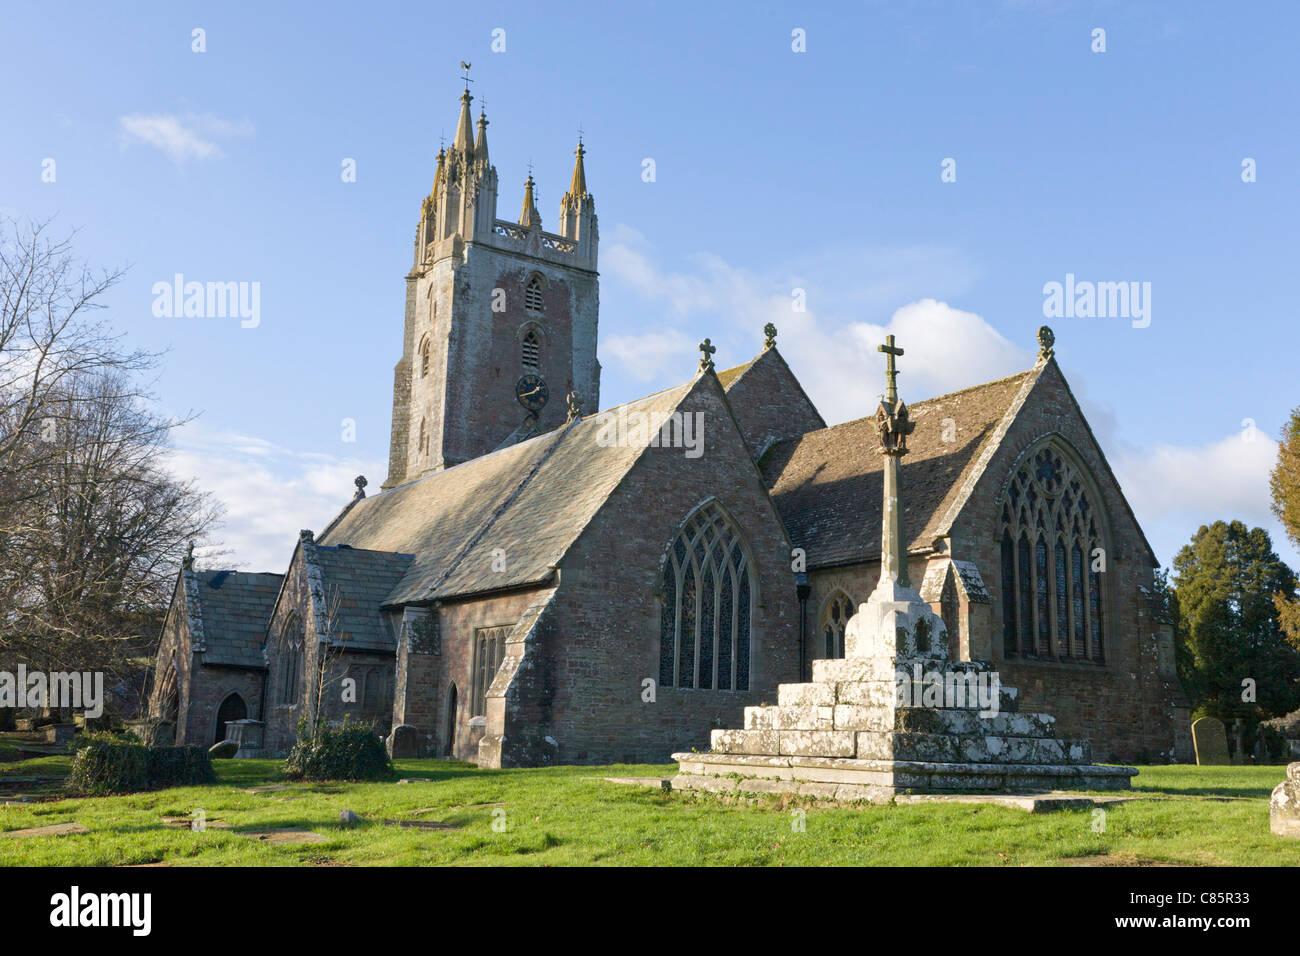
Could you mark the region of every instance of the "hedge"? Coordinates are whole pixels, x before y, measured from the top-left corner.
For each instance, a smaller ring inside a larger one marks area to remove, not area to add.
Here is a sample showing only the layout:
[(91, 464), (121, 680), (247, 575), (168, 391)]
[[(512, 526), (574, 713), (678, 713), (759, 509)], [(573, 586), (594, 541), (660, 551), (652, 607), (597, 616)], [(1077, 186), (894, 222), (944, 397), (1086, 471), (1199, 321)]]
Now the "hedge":
[(341, 727), (319, 726), (314, 735), (308, 733), (305, 723), (300, 725), (298, 739), (287, 758), (284, 767), (286, 776), (293, 779), (316, 780), (383, 780), (392, 776), (392, 764), (382, 741), (372, 728), (345, 722)]
[(83, 737), (84, 745), (77, 750), (66, 786), (69, 792), (76, 795), (98, 795), (127, 793), (178, 786), (188, 786), (215, 783), (216, 777), (206, 750), (195, 746), (167, 747), (147, 747), (140, 743), (110, 734), (90, 734)]

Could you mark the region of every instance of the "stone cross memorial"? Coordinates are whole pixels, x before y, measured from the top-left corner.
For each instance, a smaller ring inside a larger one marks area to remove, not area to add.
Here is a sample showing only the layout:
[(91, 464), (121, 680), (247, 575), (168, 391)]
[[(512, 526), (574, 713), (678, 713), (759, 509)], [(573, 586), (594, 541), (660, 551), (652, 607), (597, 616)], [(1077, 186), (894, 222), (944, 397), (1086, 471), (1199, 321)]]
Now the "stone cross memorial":
[(887, 355), (887, 390), (875, 416), (884, 468), (880, 577), (873, 592), (846, 625), (845, 658), (814, 660), (812, 682), (779, 685), (777, 706), (745, 707), (744, 729), (712, 731), (710, 752), (673, 754), (681, 769), (671, 782), (674, 789), (795, 793), (835, 800), (887, 802), (900, 793), (961, 793), (1038, 792), (1067, 788), (1127, 789), (1135, 768), (1092, 765), (1089, 741), (1056, 738), (1053, 716), (1018, 712), (1016, 690), (1001, 686), (998, 674), (984, 661), (949, 661), (945, 623), (909, 583), (899, 467), (914, 425), (897, 391), (895, 358), (904, 354), (891, 337), (879, 349)]

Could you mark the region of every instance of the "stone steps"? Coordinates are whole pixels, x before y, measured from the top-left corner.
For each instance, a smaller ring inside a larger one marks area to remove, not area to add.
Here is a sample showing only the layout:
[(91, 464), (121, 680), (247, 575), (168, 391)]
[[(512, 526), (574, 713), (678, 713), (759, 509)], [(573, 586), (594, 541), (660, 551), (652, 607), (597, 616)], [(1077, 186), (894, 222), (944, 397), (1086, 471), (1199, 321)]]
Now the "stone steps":
[(920, 733), (1012, 737), (1049, 738), (1055, 735), (1055, 718), (1046, 714), (1001, 713), (986, 717), (977, 710), (949, 708), (913, 708), (891, 709), (849, 704), (838, 704), (831, 706), (749, 706), (744, 709), (744, 730), (847, 730), (881, 732)]
[(682, 771), (672, 781), (673, 788), (690, 790), (794, 793), (829, 799), (887, 801), (897, 793), (1045, 792), (1066, 789), (1109, 790), (1128, 789), (1135, 768), (1096, 765), (947, 762), (794, 756), (674, 753)]
[(1087, 740), (1062, 740), (1051, 737), (1019, 737), (982, 734), (921, 733), (862, 731), (847, 729), (803, 729), (756, 730), (712, 730), (711, 749), (716, 754), (779, 756), (817, 756), (882, 760), (913, 760), (961, 763), (1048, 765), (1079, 765), (1091, 762), (1091, 746)]
[[(926, 684), (918, 685), (910, 681), (900, 684), (891, 678), (878, 680), (850, 680), (827, 682), (815, 682), (778, 685), (777, 705), (781, 707), (823, 707), (845, 704), (883, 708), (899, 707), (902, 700), (908, 701), (910, 706), (920, 706), (929, 703)], [(1013, 713), (1018, 711), (1018, 690), (1011, 687), (999, 687), (998, 713)], [(981, 710), (982, 706), (977, 693), (966, 696), (964, 690), (960, 708), (951, 706), (959, 701), (946, 699), (939, 701), (939, 705), (927, 709), (946, 709)]]

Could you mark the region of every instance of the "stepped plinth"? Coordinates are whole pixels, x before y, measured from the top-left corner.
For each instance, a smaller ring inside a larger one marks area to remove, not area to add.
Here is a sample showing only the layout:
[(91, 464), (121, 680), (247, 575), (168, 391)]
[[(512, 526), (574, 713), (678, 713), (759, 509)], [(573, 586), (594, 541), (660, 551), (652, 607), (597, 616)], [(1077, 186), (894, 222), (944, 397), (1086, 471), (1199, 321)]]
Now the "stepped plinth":
[(1101, 790), (1129, 789), (1135, 768), (1094, 765), (1088, 740), (1057, 738), (1052, 715), (1019, 713), (1017, 690), (1002, 686), (998, 673), (983, 661), (949, 661), (946, 625), (908, 583), (900, 523), (898, 458), (906, 452), (905, 440), (912, 427), (894, 386), (893, 356), (901, 353), (889, 338), (890, 389), (876, 416), (885, 460), (881, 576), (876, 589), (848, 622), (845, 634), (846, 658), (813, 661), (811, 682), (779, 685), (776, 706), (745, 707), (743, 729), (712, 731), (710, 752), (673, 754), (681, 769), (671, 782), (674, 789), (801, 794), (830, 800), (887, 802), (900, 793), (1028, 793), (1078, 789)]

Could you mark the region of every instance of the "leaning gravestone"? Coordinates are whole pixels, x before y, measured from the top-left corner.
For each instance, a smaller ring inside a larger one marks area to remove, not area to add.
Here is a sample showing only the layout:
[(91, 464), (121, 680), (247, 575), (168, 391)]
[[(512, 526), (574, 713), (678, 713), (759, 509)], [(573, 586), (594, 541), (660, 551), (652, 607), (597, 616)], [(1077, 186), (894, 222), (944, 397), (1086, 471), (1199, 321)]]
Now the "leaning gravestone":
[(1221, 720), (1211, 717), (1204, 717), (1192, 722), (1192, 733), (1197, 765), (1226, 765), (1230, 763), (1225, 727)]
[(1300, 839), (1300, 761), (1287, 766), (1287, 778), (1273, 791), (1270, 802), (1270, 824), (1272, 832), (1280, 836)]
[(413, 725), (402, 724), (394, 727), (389, 740), (391, 757), (396, 759), (419, 757), (418, 731)]
[(214, 744), (209, 750), (209, 754), (212, 759), (229, 759), (234, 758), (239, 749), (240, 745), (237, 741), (227, 739)]

